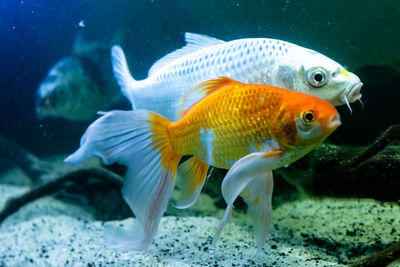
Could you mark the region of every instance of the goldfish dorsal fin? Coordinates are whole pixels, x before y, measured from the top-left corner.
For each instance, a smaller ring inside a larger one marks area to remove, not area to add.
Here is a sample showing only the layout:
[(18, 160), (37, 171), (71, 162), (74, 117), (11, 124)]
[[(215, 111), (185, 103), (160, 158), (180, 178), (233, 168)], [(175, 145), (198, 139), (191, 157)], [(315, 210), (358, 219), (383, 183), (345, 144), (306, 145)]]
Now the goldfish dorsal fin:
[[(191, 108), (193, 106), (204, 98), (211, 94), (228, 85), (236, 83), (241, 83), (239, 82), (224, 76), (222, 76), (215, 79), (208, 80), (201, 83), (189, 90), (189, 92), (184, 97), (177, 101), (176, 105), (181, 107), (178, 113), (178, 117), (183, 117)], [(194, 103), (189, 107), (186, 103), (190, 99), (190, 103)]]
[(224, 41), (211, 37), (205, 35), (190, 33), (185, 33), (186, 46), (185, 46), (170, 53), (160, 59), (154, 63), (152, 67), (150, 68), (148, 76), (151, 76), (163, 67), (176, 60), (184, 56), (191, 54), (200, 50), (206, 47), (224, 43)]

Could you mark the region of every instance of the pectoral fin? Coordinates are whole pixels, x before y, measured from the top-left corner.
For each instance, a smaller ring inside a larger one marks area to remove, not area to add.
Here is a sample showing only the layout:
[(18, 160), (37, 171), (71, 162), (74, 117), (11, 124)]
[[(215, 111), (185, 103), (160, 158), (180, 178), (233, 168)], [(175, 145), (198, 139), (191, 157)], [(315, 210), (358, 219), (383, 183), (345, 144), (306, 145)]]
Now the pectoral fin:
[(193, 205), (196, 201), (204, 185), (207, 175), (207, 171), (210, 166), (198, 158), (192, 157), (186, 161), (178, 167), (178, 172), (180, 177), (180, 181), (179, 185), (180, 189), (180, 196), (178, 201), (175, 207), (179, 209), (184, 209), (189, 207)]
[(284, 152), (281, 150), (274, 150), (276, 151), (267, 152), (262, 155), (263, 158), (268, 158), (280, 155)]
[(217, 232), (214, 237), (213, 244), (215, 244), (223, 227), (228, 221), (232, 213), (233, 203), (240, 193), (249, 206), (248, 213), (253, 219), (255, 223), (254, 230), (256, 240), (259, 247), (264, 245), (269, 228), (271, 209), (271, 200), (273, 188), (272, 172), (271, 170), (276, 163), (276, 161), (281, 153), (275, 152), (269, 152), (274, 154), (269, 154), (269, 157), (265, 157), (266, 153), (260, 152), (256, 152), (248, 155), (242, 158), (235, 163), (228, 172), (222, 183), (222, 193), (227, 205), (226, 211), (224, 216), (218, 227)]

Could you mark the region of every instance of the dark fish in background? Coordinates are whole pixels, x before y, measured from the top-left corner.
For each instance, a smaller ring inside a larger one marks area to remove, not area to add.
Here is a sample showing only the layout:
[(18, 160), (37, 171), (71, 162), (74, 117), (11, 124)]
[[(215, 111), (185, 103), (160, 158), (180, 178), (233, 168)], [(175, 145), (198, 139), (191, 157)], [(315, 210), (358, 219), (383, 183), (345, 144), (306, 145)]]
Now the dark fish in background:
[(110, 52), (111, 44), (107, 44), (99, 42), (87, 42), (83, 40), (82, 36), (78, 34), (74, 43), (73, 48), (72, 55), (65, 57), (60, 60), (50, 69), (45, 78), (38, 87), (36, 98), (36, 114), (39, 119), (50, 117), (62, 118), (74, 121), (86, 121), (95, 118), (97, 111), (109, 110), (111, 106), (117, 106), (125, 100), (121, 93), (119, 88), (114, 79), (113, 74), (110, 57)]

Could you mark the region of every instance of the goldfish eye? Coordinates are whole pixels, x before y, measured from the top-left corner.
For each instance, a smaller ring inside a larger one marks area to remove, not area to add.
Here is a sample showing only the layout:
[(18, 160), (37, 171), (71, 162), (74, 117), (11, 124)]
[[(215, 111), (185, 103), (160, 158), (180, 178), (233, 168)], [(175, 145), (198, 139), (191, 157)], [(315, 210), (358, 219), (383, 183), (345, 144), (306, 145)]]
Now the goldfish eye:
[(327, 76), (327, 72), (324, 68), (320, 67), (314, 67), (308, 71), (307, 78), (308, 83), (312, 86), (317, 88), (322, 87), (327, 84), (328, 81)]
[(315, 116), (313, 112), (311, 111), (307, 111), (302, 114), (302, 118), (303, 122), (308, 124), (309, 123), (313, 122), (315, 118)]

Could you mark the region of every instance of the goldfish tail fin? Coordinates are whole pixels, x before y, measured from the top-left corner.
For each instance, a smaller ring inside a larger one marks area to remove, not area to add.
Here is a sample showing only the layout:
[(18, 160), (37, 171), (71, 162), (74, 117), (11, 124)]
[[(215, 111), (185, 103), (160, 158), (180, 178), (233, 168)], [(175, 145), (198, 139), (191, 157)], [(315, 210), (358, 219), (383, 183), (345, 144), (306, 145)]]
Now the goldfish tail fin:
[(233, 203), (240, 194), (248, 206), (248, 214), (252, 219), (254, 223), (254, 235), (258, 248), (262, 248), (266, 241), (269, 232), (271, 213), (272, 209), (271, 206), (273, 186), (273, 177), (272, 172), (269, 167), (279, 157), (279, 153), (269, 153), (271, 157), (265, 157), (265, 153), (252, 153), (240, 159), (231, 167), (223, 181), (222, 186), (222, 194), (227, 204), (227, 208), (224, 216), (219, 225), (213, 240), (214, 246), (224, 226), (232, 213)]
[(114, 76), (121, 89), (122, 94), (126, 96), (129, 100), (134, 110), (135, 106), (133, 93), (138, 87), (137, 81), (133, 78), (130, 72), (125, 55), (121, 47), (117, 45), (112, 47), (111, 51), (112, 69), (113, 67)]
[(157, 230), (159, 223), (167, 205), (174, 186), (177, 168), (180, 158), (173, 151), (168, 130), (169, 121), (163, 117), (155, 113), (142, 110), (132, 111), (114, 111), (103, 113), (103, 116), (91, 124), (82, 138), (80, 148), (64, 161), (71, 163), (78, 163), (94, 155), (101, 157), (106, 164), (118, 162), (128, 167), (122, 190), (122, 195), (136, 217), (133, 227), (126, 230), (115, 228), (106, 229), (104, 237), (108, 246), (120, 250), (145, 251), (150, 245)]

